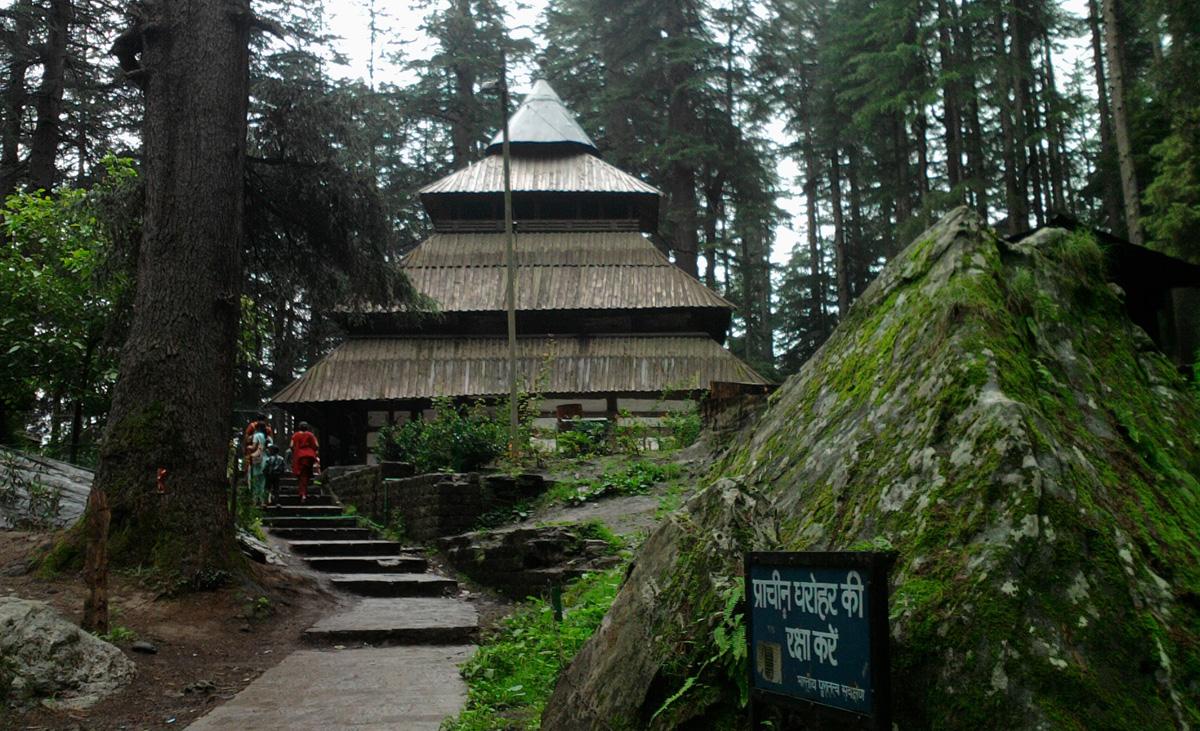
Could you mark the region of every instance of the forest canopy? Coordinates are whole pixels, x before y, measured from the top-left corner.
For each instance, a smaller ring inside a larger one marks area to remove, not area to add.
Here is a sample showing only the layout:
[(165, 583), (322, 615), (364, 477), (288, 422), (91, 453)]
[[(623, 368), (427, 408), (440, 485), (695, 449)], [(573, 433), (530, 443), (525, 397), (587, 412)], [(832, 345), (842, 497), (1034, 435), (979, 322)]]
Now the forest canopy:
[[(428, 232), (415, 189), (480, 156), (499, 114), (483, 82), (506, 75), (517, 97), (531, 78), (548, 78), (608, 160), (666, 192), (656, 243), (681, 267), (737, 305), (732, 350), (765, 373), (793, 373), (819, 346), (899, 245), (955, 206), (967, 205), (1006, 234), (1027, 230), (1060, 214), (1192, 260), (1200, 259), (1200, 89), (1200, 7), (1190, 0), (630, 0), (548, 0), (529, 10), (492, 0), (431, 0), (412, 10), (314, 0), (265, 0), (252, 4), (263, 30), (252, 35), (245, 185), (242, 308), (236, 391), (239, 408), (254, 408), (324, 354), (340, 334), (330, 308), (349, 294), (383, 300), (414, 296), (392, 265)], [(15, 0), (0, 11), (0, 49), (5, 61), (0, 94), (0, 196), (6, 196), (0, 318), (0, 439), (86, 462), (102, 423), (125, 326), (141, 205), (142, 132), (139, 93), (109, 50), (130, 23), (129, 7), (95, 0)]]

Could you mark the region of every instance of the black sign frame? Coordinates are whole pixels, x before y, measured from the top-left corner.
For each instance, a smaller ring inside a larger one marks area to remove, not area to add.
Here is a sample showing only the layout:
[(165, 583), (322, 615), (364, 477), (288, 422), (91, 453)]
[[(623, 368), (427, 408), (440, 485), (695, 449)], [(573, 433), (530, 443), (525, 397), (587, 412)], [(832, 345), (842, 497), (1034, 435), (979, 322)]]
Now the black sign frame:
[[(748, 552), (744, 554), (745, 612), (747, 655), (746, 663), (751, 711), (751, 730), (758, 731), (759, 707), (772, 707), (812, 720), (812, 728), (841, 728), (871, 731), (889, 731), (892, 727), (890, 671), (889, 572), (898, 555), (893, 552)], [(870, 714), (863, 714), (755, 687), (753, 623), (750, 608), (752, 564), (774, 566), (856, 570), (868, 576), (871, 588), (866, 606), (871, 637), (870, 659), (873, 706)]]

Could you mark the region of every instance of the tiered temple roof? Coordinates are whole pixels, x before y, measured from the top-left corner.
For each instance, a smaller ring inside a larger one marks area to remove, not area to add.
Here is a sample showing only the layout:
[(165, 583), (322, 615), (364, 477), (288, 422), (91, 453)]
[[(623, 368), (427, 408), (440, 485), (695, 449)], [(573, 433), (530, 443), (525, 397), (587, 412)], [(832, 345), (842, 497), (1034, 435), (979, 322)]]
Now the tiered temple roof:
[[(705, 390), (712, 381), (765, 384), (766, 380), (722, 347), (734, 305), (673, 265), (648, 237), (656, 230), (661, 193), (649, 184), (600, 160), (595, 146), (547, 83), (540, 80), (510, 119), (516, 248), (516, 301), (519, 341), (518, 372), (523, 384), (555, 396), (657, 396), (670, 389)], [(419, 194), (436, 232), (403, 259), (402, 267), (416, 288), (436, 303), (440, 316), (419, 318), (397, 309), (362, 307), (355, 334), (275, 397), (274, 402), (290, 408), (354, 402), (378, 406), (418, 402), (440, 396), (479, 397), (502, 394), (507, 390), (508, 358), (505, 324), (505, 238), (503, 234), (502, 163), (498, 138), (482, 160), (426, 186)]]

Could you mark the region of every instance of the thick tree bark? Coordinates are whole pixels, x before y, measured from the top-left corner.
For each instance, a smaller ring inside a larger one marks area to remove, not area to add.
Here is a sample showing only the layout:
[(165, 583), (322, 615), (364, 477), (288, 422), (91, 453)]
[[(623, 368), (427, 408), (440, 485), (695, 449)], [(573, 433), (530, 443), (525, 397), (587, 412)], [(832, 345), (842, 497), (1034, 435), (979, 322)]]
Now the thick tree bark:
[[(176, 588), (203, 588), (221, 580), (238, 561), (226, 496), (226, 470), (233, 404), (235, 349), (238, 327), (248, 76), (248, 39), (252, 18), (247, 0), (194, 1), (150, 4), (141, 29), (140, 80), (145, 91), (144, 158), (146, 196), (133, 317), (101, 449), (94, 489), (106, 493), (112, 511), (113, 559), (119, 563), (139, 562), (153, 567)], [(155, 482), (159, 469), (167, 470), (161, 491)]]
[(61, 118), (62, 114), (69, 27), (74, 15), (72, 0), (51, 0), (47, 17), (48, 25), (47, 38), (41, 55), (42, 77), (35, 106), (37, 119), (30, 147), (28, 189), (51, 191), (55, 185), (57, 152), (61, 136)]
[(1108, 56), (1114, 130), (1117, 149), (1127, 231), (1131, 242), (1142, 245), (1144, 239), (1140, 218), (1140, 196), (1130, 135), (1125, 81), (1124, 76), (1122, 41), (1118, 24), (1117, 0), (1102, 0), (1105, 43)]

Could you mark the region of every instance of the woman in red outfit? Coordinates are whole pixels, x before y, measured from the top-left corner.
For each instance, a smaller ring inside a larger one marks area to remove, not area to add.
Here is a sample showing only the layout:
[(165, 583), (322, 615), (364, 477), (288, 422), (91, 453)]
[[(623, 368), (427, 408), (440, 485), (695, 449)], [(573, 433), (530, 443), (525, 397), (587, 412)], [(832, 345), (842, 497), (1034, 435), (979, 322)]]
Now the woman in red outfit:
[(292, 468), (298, 479), (298, 490), (302, 503), (306, 501), (308, 483), (312, 477), (314, 465), (318, 462), (319, 446), (316, 436), (311, 433), (308, 422), (301, 422), (291, 439), (292, 459), (293, 463)]

